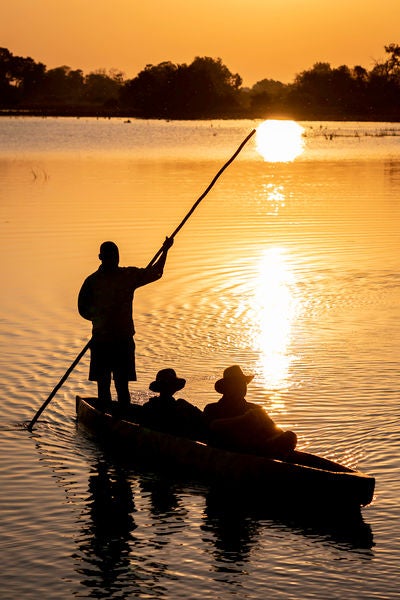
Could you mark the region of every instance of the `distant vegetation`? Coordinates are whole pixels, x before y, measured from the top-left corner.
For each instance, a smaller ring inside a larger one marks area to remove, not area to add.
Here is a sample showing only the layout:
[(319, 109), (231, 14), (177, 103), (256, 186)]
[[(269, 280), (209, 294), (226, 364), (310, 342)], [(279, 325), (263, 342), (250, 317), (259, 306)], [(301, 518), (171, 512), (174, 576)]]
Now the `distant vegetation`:
[(118, 116), (143, 118), (186, 119), (224, 118), (256, 118), (283, 117), (307, 120), (353, 120), (400, 121), (400, 45), (390, 43), (385, 49), (385, 60), (378, 62), (369, 71), (361, 66), (332, 68), (329, 63), (319, 62), (297, 75), (292, 83), (286, 84), (266, 78), (249, 88), (243, 88), (241, 75), (231, 73), (219, 58), (196, 57), (190, 65), (165, 62), (155, 65), (148, 65), (132, 79), (126, 79), (122, 72), (98, 70), (85, 75), (80, 69), (74, 70), (67, 66), (50, 69), (32, 59), (15, 56), (6, 48), (0, 48), (0, 114), (87, 115)]

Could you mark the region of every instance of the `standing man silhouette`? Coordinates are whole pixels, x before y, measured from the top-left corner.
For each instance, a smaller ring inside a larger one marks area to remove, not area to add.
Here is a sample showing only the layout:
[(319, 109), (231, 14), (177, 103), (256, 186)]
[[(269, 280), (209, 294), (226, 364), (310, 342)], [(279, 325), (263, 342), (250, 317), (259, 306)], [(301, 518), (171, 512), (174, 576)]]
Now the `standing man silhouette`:
[(113, 377), (119, 405), (123, 409), (129, 408), (130, 402), (129, 381), (136, 381), (134, 332), (135, 331), (132, 313), (134, 293), (136, 289), (157, 280), (162, 277), (168, 251), (173, 243), (173, 238), (167, 237), (162, 247), (162, 252), (155, 264), (145, 268), (119, 266), (119, 251), (117, 245), (110, 241), (103, 242), (100, 247), (99, 257), (101, 264), (97, 271), (87, 277), (80, 290), (78, 298), (78, 308), (80, 316), (92, 322), (92, 338), (90, 344), (91, 356), (89, 374), (89, 380), (97, 381), (99, 405), (104, 411), (111, 403), (111, 378)]

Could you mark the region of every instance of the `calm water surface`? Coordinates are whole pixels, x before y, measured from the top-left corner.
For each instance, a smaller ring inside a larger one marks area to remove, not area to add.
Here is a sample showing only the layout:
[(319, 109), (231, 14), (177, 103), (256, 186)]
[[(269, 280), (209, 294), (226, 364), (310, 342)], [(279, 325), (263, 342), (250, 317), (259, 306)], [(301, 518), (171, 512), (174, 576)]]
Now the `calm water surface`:
[(399, 374), (400, 126), (395, 124), (305, 123), (304, 151), (293, 162), (265, 162), (251, 140), (177, 236), (162, 280), (138, 291), (135, 302), (138, 381), (130, 386), (135, 401), (144, 402), (149, 395), (148, 386), (159, 369), (170, 365), (186, 380), (185, 397), (201, 407), (218, 398), (212, 386), (225, 367), (239, 362), (245, 371), (256, 373), (247, 398), (263, 405), (281, 426), (297, 430), (300, 447), (336, 459), (377, 477), (376, 496), (372, 505), (362, 510), (362, 522), (305, 522), (290, 515), (252, 514), (234, 506), (216, 511), (209, 489), (193, 481), (167, 481), (152, 473), (140, 473), (111, 461), (94, 443), (75, 428), (74, 395), (96, 392), (87, 379), (88, 359), (86, 355), (44, 413), (32, 435), (24, 428), (89, 338), (89, 325), (76, 314), (76, 296), (84, 277), (98, 268), (98, 243), (110, 238), (120, 246), (121, 264), (146, 265), (257, 121), (167, 122), (79, 119), (1, 118), (0, 123), (0, 240), (2, 293), (0, 301), (1, 413), (1, 598), (63, 599), (72, 598), (337, 598), (398, 599), (399, 527)]

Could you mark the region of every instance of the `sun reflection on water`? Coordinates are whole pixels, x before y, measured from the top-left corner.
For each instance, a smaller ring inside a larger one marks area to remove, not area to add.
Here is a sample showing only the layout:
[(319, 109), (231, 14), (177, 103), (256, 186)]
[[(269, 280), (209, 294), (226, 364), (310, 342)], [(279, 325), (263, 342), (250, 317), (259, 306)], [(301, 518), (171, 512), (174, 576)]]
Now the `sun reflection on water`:
[(294, 293), (295, 285), (295, 280), (283, 248), (271, 248), (265, 252), (260, 262), (258, 274), (254, 283), (254, 291), (251, 320), (253, 327), (253, 340), (254, 350), (259, 353), (260, 374), (267, 389), (274, 391), (270, 399), (274, 409), (282, 408), (279, 392), (287, 388), (289, 370), (293, 357), (290, 353), (290, 348), (292, 325), (296, 314), (298, 302)]
[(304, 148), (304, 128), (296, 122), (291, 120), (266, 120), (257, 127), (256, 138), (256, 149), (266, 162), (291, 162), (303, 152)]
[(274, 183), (264, 183), (261, 188), (261, 199), (264, 205), (268, 207), (268, 214), (275, 215), (279, 213), (280, 209), (285, 206), (286, 200), (285, 190), (283, 185), (278, 185)]

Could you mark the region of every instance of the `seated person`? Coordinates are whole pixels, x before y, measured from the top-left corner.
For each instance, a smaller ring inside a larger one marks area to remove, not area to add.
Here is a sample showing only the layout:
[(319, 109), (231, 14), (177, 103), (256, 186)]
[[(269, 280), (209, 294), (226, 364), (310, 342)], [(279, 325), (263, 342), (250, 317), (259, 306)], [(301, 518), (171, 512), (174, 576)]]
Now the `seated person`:
[(178, 378), (175, 371), (170, 368), (160, 370), (157, 374), (156, 379), (149, 386), (150, 390), (160, 394), (151, 398), (143, 405), (140, 414), (140, 424), (149, 428), (179, 436), (199, 440), (205, 440), (206, 427), (203, 414), (201, 410), (190, 403), (183, 399), (175, 399), (172, 395), (184, 387), (186, 382), (184, 378)]
[(218, 402), (209, 404), (204, 409), (204, 416), (209, 429), (209, 444), (230, 450), (278, 458), (283, 457), (295, 449), (297, 442), (297, 437), (295, 433), (290, 431), (285, 432), (277, 426), (260, 405), (246, 401), (247, 384), (253, 379), (254, 375), (245, 375), (237, 364), (224, 370), (223, 377), (215, 383), (215, 390), (223, 396)]

